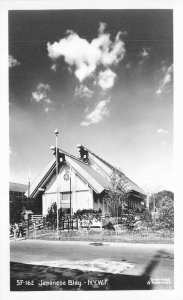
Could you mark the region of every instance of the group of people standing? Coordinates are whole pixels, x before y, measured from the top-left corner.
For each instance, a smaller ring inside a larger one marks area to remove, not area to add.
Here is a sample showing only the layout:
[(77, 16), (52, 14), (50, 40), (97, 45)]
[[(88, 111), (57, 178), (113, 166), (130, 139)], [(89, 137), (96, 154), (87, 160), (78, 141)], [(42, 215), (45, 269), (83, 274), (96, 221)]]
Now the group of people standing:
[(25, 227), (23, 223), (18, 224), (18, 223), (15, 222), (13, 226), (10, 227), (10, 234), (13, 233), (14, 238), (15, 242), (17, 238), (21, 236), (22, 237), (24, 237), (24, 227)]
[[(16, 222), (12, 225), (10, 225), (10, 236), (12, 236), (13, 234), (14, 240), (15, 241), (18, 239), (16, 238), (27, 236), (27, 230), (24, 229), (27, 229), (27, 224), (26, 226), (25, 222), (20, 223), (16, 223)], [(32, 233), (33, 238), (36, 238), (37, 228), (36, 224), (37, 225), (40, 225), (35, 222), (31, 222), (28, 227), (29, 229)]]

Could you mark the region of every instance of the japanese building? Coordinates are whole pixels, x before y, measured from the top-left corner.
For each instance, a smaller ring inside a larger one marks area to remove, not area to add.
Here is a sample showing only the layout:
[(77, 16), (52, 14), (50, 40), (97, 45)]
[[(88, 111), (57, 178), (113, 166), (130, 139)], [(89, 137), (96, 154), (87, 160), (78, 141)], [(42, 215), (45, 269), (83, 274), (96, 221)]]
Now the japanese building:
[[(42, 214), (46, 216), (48, 209), (52, 203), (56, 202), (58, 203), (58, 207), (64, 210), (71, 208), (71, 212), (72, 214), (79, 209), (92, 209), (96, 210), (101, 209), (103, 214), (110, 211), (109, 210), (108, 204), (104, 202), (104, 195), (106, 191), (110, 189), (110, 177), (114, 172), (125, 179), (126, 183), (126, 190), (129, 208), (137, 208), (140, 210), (144, 204), (146, 197), (145, 192), (122, 172), (82, 145), (78, 145), (79, 153), (79, 157), (76, 157), (58, 148), (57, 156), (58, 168), (56, 168), (56, 162), (55, 158), (51, 161), (36, 180), (30, 185), (30, 198), (35, 198), (38, 202), (42, 203)], [(27, 197), (28, 192), (27, 190), (26, 195)], [(57, 202), (57, 195), (59, 196)]]

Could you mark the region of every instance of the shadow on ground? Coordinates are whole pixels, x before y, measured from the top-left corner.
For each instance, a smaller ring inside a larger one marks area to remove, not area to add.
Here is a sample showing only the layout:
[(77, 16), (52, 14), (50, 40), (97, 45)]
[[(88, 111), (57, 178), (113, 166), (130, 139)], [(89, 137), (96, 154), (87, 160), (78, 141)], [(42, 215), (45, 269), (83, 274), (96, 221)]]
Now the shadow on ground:
[(26, 291), (59, 290), (147, 290), (154, 289), (150, 279), (150, 276), (153, 270), (157, 265), (165, 253), (162, 251), (158, 251), (156, 255), (152, 259), (147, 266), (142, 274), (138, 276), (133, 275), (117, 274), (97, 272), (84, 272), (80, 270), (35, 265), (12, 262), (10, 264), (10, 291)]

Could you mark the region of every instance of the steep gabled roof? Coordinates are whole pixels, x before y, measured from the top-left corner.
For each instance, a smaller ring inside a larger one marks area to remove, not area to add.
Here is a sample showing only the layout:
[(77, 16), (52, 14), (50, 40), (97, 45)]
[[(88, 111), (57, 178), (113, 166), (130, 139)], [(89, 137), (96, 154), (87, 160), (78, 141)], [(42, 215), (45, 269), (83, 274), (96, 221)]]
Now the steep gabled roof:
[(95, 164), (96, 164), (97, 167), (101, 169), (101, 171), (108, 175), (109, 176), (114, 172), (118, 174), (119, 176), (123, 176), (125, 180), (128, 187), (128, 191), (132, 190), (139, 193), (143, 195), (146, 195), (142, 188), (141, 188), (124, 174), (123, 172), (116, 167), (106, 161), (87, 148), (85, 146), (81, 145), (89, 154), (88, 159), (90, 163), (91, 161), (91, 166)]
[[(88, 165), (72, 155), (71, 155), (65, 151), (60, 150), (60, 152), (64, 153), (65, 155), (65, 163), (75, 170), (78, 175), (86, 182), (87, 182), (96, 193), (101, 193), (103, 190), (108, 189), (109, 182), (106, 178), (102, 176)], [(53, 174), (55, 174), (56, 164), (54, 158), (47, 166), (34, 182), (31, 184), (30, 189), (30, 197), (35, 197), (39, 192), (39, 188), (44, 188), (45, 185)], [(28, 196), (28, 191), (26, 191), (26, 196)]]
[[(30, 186), (30, 197), (35, 197), (37, 195), (39, 187), (40, 188), (42, 188), (42, 186), (48, 178), (53, 172), (55, 169), (56, 164), (55, 159), (52, 159), (50, 162), (46, 167), (39, 175), (35, 180)], [(28, 189), (24, 195), (28, 197)]]
[[(128, 192), (132, 190), (137, 192), (143, 195), (145, 195), (144, 191), (133, 182), (120, 171), (110, 164), (89, 150), (87, 150), (93, 157), (93, 159), (90, 157), (87, 163), (63, 150), (59, 149), (59, 152), (65, 154), (65, 163), (75, 170), (75, 171), (95, 192), (99, 194), (105, 190), (108, 190), (110, 186), (110, 182), (109, 177), (112, 173), (114, 171), (121, 175), (125, 178), (127, 186), (127, 190)], [(30, 197), (34, 197), (40, 192), (39, 189), (44, 188), (46, 184), (53, 174), (55, 175), (56, 167), (55, 159), (53, 159), (47, 166), (34, 182), (30, 185)], [(110, 172), (106, 171), (106, 165)], [(95, 158), (97, 158), (99, 163), (98, 165)], [(101, 165), (101, 161), (103, 165), (103, 170)], [(25, 195), (28, 196), (28, 190)], [(96, 169), (99, 168), (100, 172)], [(64, 165), (62, 163), (61, 167)]]
[(78, 159), (77, 158), (73, 158), (66, 156), (66, 161), (70, 166), (74, 168), (77, 173), (92, 187), (95, 192), (100, 193), (105, 189), (107, 189), (109, 188), (109, 184), (108, 180), (96, 171), (89, 166), (88, 164), (84, 163)]

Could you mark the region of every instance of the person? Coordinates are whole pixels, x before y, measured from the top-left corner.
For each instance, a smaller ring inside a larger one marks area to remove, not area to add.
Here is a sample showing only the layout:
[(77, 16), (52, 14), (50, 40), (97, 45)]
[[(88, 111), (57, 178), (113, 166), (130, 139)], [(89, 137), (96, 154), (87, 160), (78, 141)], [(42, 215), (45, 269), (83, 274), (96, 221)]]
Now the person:
[(16, 241), (18, 232), (18, 224), (15, 222), (13, 230), (14, 234), (14, 241)]
[(9, 229), (10, 231), (10, 236), (13, 235), (13, 225), (10, 225)]
[(20, 233), (22, 238), (24, 236), (23, 225), (21, 222), (19, 225), (19, 229), (18, 238), (20, 235)]

